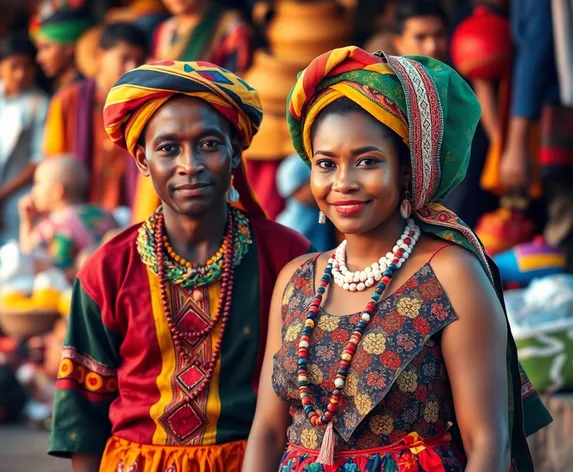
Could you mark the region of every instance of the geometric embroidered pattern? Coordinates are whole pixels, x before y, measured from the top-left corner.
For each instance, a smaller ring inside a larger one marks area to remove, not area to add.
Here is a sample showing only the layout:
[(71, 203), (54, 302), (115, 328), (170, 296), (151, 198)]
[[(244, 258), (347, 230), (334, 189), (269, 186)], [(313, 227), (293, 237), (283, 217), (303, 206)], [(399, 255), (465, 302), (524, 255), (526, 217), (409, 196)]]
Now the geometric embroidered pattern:
[(184, 400), (161, 416), (160, 421), (164, 427), (179, 444), (184, 444), (190, 439), (204, 430), (208, 424), (208, 420), (204, 413), (198, 408), (194, 401), (190, 401)]

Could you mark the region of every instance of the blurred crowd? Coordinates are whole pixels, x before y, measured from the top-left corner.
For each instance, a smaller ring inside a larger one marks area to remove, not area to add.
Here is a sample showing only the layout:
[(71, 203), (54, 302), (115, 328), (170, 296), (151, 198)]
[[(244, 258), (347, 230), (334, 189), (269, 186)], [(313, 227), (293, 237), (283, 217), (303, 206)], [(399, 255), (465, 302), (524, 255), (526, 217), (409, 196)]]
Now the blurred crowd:
[[(282, 142), (285, 98), (278, 91), (285, 80), (290, 88), (309, 48), (326, 50), (347, 43), (399, 55), (427, 55), (453, 65), (471, 84), (481, 102), (483, 117), (474, 139), (470, 168), (465, 179), (445, 203), (479, 234), (490, 256), (496, 256), (508, 288), (525, 290), (534, 278), (571, 272), (573, 264), (573, 21), (571, 2), (555, 0), (481, 0), (317, 1), (219, 2), (215, 0), (145, 0), (117, 1), (49, 0), (5, 3), (0, 29), (0, 337), (1, 368), (0, 421), (18, 416), (23, 407), (28, 419), (41, 423), (48, 418), (66, 322), (67, 297), (76, 272), (92, 251), (128, 225), (142, 221), (158, 205), (147, 181), (140, 178), (132, 158), (109, 140), (103, 125), (103, 105), (109, 91), (124, 73), (149, 61), (202, 60), (215, 63), (241, 75), (262, 72), (261, 100), (270, 112), (251, 151), (245, 154), (250, 181), (269, 216), (307, 236), (320, 251), (334, 247), (338, 236), (331, 226), (318, 224), (318, 211), (309, 188), (310, 171)], [(22, 324), (22, 312), (50, 321), (45, 333)], [(305, 29), (290, 35), (293, 18), (305, 21), (314, 13), (315, 35)]]

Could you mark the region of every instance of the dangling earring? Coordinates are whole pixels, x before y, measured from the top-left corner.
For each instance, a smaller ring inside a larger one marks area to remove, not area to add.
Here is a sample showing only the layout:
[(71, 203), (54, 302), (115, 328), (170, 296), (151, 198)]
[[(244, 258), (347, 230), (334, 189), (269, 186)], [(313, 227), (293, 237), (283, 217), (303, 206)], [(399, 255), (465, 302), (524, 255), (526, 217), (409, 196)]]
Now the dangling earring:
[(400, 212), (401, 216), (405, 219), (407, 219), (410, 217), (412, 209), (411, 207), (411, 203), (409, 197), (410, 194), (408, 190), (406, 190), (405, 195), (405, 197), (400, 206)]
[(321, 224), (326, 224), (326, 218), (325, 214), (321, 211), (319, 213), (318, 223)]
[(240, 197), (239, 193), (233, 185), (234, 177), (232, 175), (231, 182), (229, 189), (228, 188), (226, 199), (228, 203), (233, 204), (239, 201)]

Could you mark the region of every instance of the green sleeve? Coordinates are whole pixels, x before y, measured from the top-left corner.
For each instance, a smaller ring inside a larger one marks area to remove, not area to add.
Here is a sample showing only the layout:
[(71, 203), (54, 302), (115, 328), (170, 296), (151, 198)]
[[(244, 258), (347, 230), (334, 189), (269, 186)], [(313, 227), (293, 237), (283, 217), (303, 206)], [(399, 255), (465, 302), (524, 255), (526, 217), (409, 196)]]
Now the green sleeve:
[(70, 267), (74, 264), (76, 253), (75, 245), (72, 239), (66, 235), (58, 233), (54, 237), (50, 245), (49, 251), (52, 259), (55, 266), (61, 269), (66, 269)]
[(116, 370), (119, 364), (119, 349), (121, 341), (119, 334), (112, 332), (104, 325), (100, 308), (83, 288), (80, 281), (76, 281), (74, 285), (68, 327), (61, 362), (58, 373), (57, 388), (53, 412), (53, 421), (48, 451), (51, 456), (70, 457), (72, 453), (81, 453), (101, 455), (111, 434), (111, 424), (109, 418), (109, 408), (111, 403), (117, 396), (117, 377)]

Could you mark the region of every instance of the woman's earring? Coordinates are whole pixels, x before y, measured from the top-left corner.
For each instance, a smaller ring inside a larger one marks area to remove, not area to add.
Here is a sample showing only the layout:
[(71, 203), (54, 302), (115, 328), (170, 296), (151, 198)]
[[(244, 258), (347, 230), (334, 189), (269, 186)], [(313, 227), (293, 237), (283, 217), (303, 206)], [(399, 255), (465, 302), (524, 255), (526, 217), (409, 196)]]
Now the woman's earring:
[(233, 183), (234, 177), (233, 179), (232, 177), (230, 186), (227, 192), (227, 194), (226, 198), (228, 203), (233, 204), (238, 202), (240, 198), (240, 194), (239, 193), (233, 185)]
[(326, 224), (326, 218), (325, 214), (321, 211), (319, 213), (318, 223), (321, 224)]
[(400, 212), (401, 216), (405, 219), (407, 219), (410, 217), (412, 209), (411, 207), (411, 203), (409, 197), (409, 191), (406, 190), (405, 195), (405, 197), (400, 206)]

